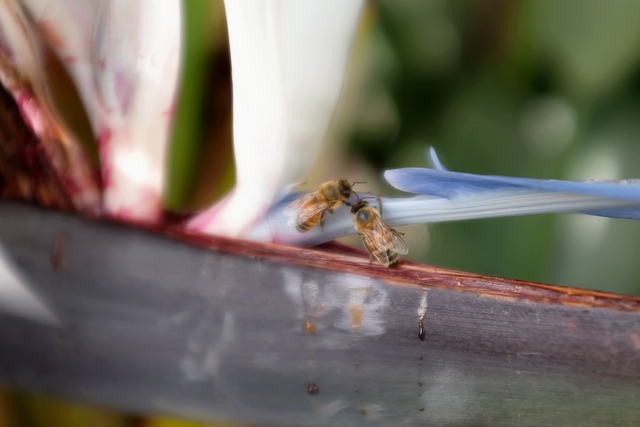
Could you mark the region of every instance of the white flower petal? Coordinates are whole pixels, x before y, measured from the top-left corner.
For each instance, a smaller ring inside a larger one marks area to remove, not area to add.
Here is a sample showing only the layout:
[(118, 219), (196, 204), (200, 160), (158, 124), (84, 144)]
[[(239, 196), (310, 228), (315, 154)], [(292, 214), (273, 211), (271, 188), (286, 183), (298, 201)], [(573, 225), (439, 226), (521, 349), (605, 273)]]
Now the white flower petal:
[[(137, 0), (133, 2), (125, 0), (22, 0), (18, 2), (7, 0), (15, 6), (21, 5), (63, 63), (72, 77), (82, 99), (99, 145), (103, 177), (105, 211), (109, 214), (128, 219), (151, 221), (159, 219), (161, 212), (161, 198), (165, 167), (165, 159), (171, 126), (180, 60), (181, 38), (181, 4), (179, 0)], [(24, 49), (15, 47), (15, 61), (20, 64), (24, 55), (20, 54)], [(42, 70), (37, 63), (33, 67), (33, 81)], [(18, 45), (26, 42), (19, 37), (10, 36)]]
[(314, 160), (323, 141), (342, 88), (352, 39), (356, 29), (363, 1), (321, 0), (312, 1), (284, 0), (230, 0), (225, 2), (230, 41), (233, 83), (234, 142), (237, 175), (236, 189), (215, 207), (194, 219), (188, 226), (208, 233), (237, 236), (265, 212), (282, 186), (298, 181)]

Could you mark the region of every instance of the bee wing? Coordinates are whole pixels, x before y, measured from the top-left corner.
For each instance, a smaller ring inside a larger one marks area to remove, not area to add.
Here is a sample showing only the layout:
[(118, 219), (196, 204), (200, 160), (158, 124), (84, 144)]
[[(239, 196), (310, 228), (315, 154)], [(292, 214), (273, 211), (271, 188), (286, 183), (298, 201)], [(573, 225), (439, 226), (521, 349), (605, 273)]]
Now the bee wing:
[(389, 266), (390, 262), (388, 254), (386, 248), (380, 244), (379, 240), (374, 237), (372, 232), (369, 230), (362, 233), (362, 238), (364, 245), (368, 252), (376, 258), (379, 263), (385, 266)]
[(399, 233), (387, 226), (380, 218), (376, 218), (372, 228), (358, 228), (358, 232), (362, 235), (363, 242), (365, 247), (383, 266), (390, 266), (389, 250), (402, 254), (408, 254), (408, 248), (404, 240), (400, 237)]
[(318, 202), (314, 193), (307, 193), (297, 199), (287, 206), (286, 211), (288, 215), (290, 215), (287, 225), (291, 227), (295, 227), (306, 222), (307, 221), (320, 213), (330, 207), (329, 203), (325, 202)]
[(401, 255), (406, 255), (409, 251), (408, 247), (406, 243), (401, 236), (399, 232), (398, 232), (394, 229), (389, 229), (393, 236), (393, 247), (392, 249), (396, 252)]

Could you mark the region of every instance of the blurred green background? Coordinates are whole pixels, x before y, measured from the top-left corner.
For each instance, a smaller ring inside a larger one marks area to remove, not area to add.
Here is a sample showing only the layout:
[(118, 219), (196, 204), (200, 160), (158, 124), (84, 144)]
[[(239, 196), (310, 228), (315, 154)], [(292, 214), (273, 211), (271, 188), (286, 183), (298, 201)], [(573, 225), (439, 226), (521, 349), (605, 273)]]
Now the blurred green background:
[[(380, 194), (399, 194), (381, 181), (383, 169), (427, 165), (425, 150), (434, 145), (448, 169), (473, 173), (559, 179), (615, 179), (639, 177), (640, 95), (640, 2), (633, 0), (380, 0), (368, 3), (355, 44), (348, 82), (323, 154), (306, 182), (345, 177), (364, 181)], [(640, 223), (570, 214), (561, 214), (468, 221), (414, 227), (405, 231), (411, 249), (410, 258), (439, 266), (490, 275), (640, 295)], [(227, 45), (221, 0), (185, 2), (187, 14), (187, 63), (172, 149), (167, 205), (178, 211), (206, 205), (232, 186), (230, 82)], [(184, 422), (134, 417), (0, 391), (0, 426), (150, 426), (202, 426)]]

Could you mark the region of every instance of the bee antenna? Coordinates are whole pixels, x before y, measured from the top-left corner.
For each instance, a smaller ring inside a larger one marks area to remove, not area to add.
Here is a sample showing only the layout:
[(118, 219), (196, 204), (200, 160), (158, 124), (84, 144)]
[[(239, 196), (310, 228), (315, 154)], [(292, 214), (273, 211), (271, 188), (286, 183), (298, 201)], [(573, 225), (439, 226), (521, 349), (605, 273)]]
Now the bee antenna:
[(357, 182), (352, 182), (351, 186), (353, 187), (354, 186), (357, 184), (366, 184), (366, 182), (362, 181), (355, 181)]

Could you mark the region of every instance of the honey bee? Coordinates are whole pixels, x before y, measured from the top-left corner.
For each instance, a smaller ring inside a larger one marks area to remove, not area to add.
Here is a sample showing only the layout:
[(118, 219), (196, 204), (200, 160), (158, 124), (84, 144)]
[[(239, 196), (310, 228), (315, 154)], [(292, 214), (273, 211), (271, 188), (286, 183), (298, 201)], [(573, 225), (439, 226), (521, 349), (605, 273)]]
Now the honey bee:
[(370, 255), (376, 258), (383, 266), (388, 267), (395, 265), (398, 261), (400, 253), (403, 255), (408, 253), (408, 247), (397, 231), (389, 226), (382, 220), (380, 212), (365, 200), (360, 200), (351, 207), (355, 229), (362, 237), (365, 248), (369, 251)]
[(348, 181), (343, 179), (338, 181), (329, 181), (323, 184), (311, 192), (305, 194), (290, 204), (286, 209), (294, 211), (294, 215), (289, 218), (288, 225), (296, 227), (298, 231), (305, 232), (309, 230), (319, 223), (322, 225), (326, 212), (331, 213), (343, 204), (350, 206), (348, 201), (354, 193), (352, 190), (353, 185)]

